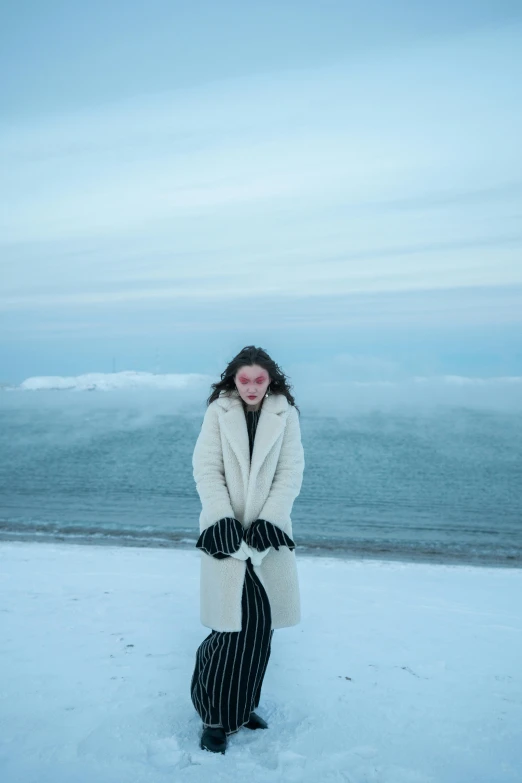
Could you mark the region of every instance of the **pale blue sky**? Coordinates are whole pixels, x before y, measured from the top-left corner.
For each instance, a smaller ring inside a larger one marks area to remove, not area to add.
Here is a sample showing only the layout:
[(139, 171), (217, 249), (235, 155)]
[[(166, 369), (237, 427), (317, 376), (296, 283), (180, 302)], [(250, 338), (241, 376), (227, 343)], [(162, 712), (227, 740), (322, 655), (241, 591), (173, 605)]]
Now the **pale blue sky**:
[(1, 211), (0, 216), (0, 381), (19, 382), (30, 375), (70, 375), (116, 369), (217, 373), (243, 344), (261, 344), (303, 384), (311, 375), (343, 368), (353, 377), (382, 379), (415, 375), (522, 375), (522, 154), (522, 5), (518, 2), (228, 2), (47, 2), (3, 3), (1, 14), (0, 67), (2, 88), (0, 118)]

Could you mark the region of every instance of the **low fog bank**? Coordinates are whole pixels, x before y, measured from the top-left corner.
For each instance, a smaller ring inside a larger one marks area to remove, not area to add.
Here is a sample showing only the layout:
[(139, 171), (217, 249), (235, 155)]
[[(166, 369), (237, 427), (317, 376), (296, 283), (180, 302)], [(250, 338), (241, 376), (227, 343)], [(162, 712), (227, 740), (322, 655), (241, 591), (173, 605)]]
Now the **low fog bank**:
[[(459, 376), (418, 376), (402, 379), (385, 379), (328, 381), (319, 373), (317, 378), (299, 379), (299, 371), (289, 375), (293, 393), (302, 415), (313, 416), (340, 416), (374, 410), (388, 410), (398, 413), (435, 413), (440, 406), (513, 412), (522, 411), (522, 376), (514, 376), (486, 378)], [(119, 408), (129, 405), (136, 406), (153, 415), (173, 413), (200, 416), (204, 411), (215, 377), (202, 374), (157, 374), (145, 372), (126, 371), (115, 373), (91, 373), (75, 377), (47, 376), (28, 378), (19, 386), (5, 386), (0, 397), (2, 407), (37, 406), (61, 407), (71, 403), (89, 410), (101, 406)]]

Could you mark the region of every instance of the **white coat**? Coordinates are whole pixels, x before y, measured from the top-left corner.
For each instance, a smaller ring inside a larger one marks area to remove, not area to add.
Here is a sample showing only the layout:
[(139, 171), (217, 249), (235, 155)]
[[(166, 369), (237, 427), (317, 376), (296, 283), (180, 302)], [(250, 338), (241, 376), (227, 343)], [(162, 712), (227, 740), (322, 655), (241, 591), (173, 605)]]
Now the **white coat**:
[[(193, 454), (193, 475), (202, 505), (199, 521), (200, 533), (223, 517), (236, 517), (246, 529), (259, 517), (280, 527), (293, 540), (291, 512), (294, 501), (300, 492), (305, 464), (297, 409), (281, 394), (271, 394), (263, 400), (255, 436), (251, 461), (246, 419), (242, 401), (237, 390), (223, 391), (207, 408)], [(240, 631), (242, 627), (241, 599), (246, 568), (246, 561), (230, 557), (218, 559), (201, 551), (200, 592), (200, 618), (203, 625), (217, 631)], [(273, 629), (297, 625), (300, 621), (300, 597), (295, 552), (282, 545), (277, 551), (272, 547), (259, 565), (253, 566), (267, 593), (271, 607)]]

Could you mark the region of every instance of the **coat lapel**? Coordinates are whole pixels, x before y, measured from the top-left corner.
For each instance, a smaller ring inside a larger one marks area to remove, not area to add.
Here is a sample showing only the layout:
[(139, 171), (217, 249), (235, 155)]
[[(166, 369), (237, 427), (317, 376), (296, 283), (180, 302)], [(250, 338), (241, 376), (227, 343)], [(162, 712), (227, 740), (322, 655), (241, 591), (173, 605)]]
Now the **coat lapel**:
[(286, 416), (282, 415), (288, 409), (289, 403), (285, 396), (280, 394), (269, 395), (263, 402), (254, 440), (254, 445), (251, 463), (250, 456), (248, 434), (243, 404), (237, 391), (233, 391), (227, 394), (222, 393), (218, 399), (225, 412), (221, 419), (223, 432), (236, 456), (240, 466), (244, 487), (245, 498), (247, 497), (249, 485), (253, 483), (270, 450), (285, 427)]

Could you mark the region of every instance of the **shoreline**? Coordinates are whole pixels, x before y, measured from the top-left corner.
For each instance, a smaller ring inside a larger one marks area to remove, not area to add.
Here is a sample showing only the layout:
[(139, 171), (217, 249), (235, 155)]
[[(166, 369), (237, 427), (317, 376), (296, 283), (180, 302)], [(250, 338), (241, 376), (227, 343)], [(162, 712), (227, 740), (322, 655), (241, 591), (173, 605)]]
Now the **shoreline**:
[[(520, 570), (522, 566), (522, 560), (515, 558), (503, 558), (494, 555), (477, 557), (477, 556), (437, 552), (430, 552), (419, 550), (415, 552), (393, 551), (380, 549), (370, 550), (362, 548), (349, 548), (345, 545), (337, 548), (302, 544), (296, 547), (296, 556), (317, 559), (333, 558), (337, 560), (352, 561), (375, 561), (425, 565), (448, 566), (463, 566), (479, 568), (490, 568)], [(191, 541), (185, 538), (180, 540), (152, 539), (148, 540), (104, 535), (97, 538), (93, 536), (87, 537), (44, 533), (38, 537), (33, 531), (26, 535), (20, 531), (4, 531), (0, 531), (0, 543), (57, 544), (100, 547), (112, 547), (126, 549), (170, 549), (178, 551), (195, 551), (196, 538)]]

